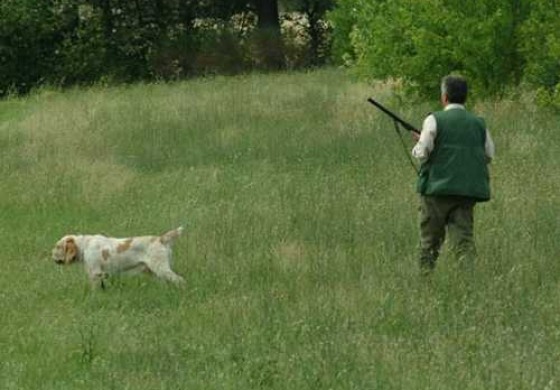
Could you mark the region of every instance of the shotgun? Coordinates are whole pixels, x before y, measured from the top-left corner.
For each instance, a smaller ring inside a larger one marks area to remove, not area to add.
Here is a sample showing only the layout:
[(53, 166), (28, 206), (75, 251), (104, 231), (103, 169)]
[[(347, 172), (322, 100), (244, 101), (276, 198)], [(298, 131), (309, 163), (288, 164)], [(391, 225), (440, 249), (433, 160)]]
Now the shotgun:
[(372, 98), (368, 98), (368, 102), (372, 104), (386, 114), (405, 129), (407, 130), (415, 133), (420, 134), (420, 131), (418, 129), (395, 114), (376, 101)]
[(418, 135), (420, 135), (420, 131), (415, 127), (409, 123), (405, 121), (395, 114), (376, 101), (372, 98), (368, 98), (368, 102), (374, 105), (393, 120), (395, 127), (395, 129), (402, 143), (403, 149), (407, 156), (411, 164), (417, 175), (419, 174), (419, 171), (407, 150), (407, 147), (399, 130), (399, 124), (405, 129)]

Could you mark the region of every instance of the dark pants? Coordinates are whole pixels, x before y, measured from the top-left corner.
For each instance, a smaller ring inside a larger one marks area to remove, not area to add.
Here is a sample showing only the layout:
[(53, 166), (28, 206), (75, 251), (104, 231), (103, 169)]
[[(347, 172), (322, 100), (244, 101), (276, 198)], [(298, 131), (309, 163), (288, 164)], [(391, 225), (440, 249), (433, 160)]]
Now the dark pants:
[(475, 249), (473, 229), (475, 200), (471, 198), (458, 196), (420, 196), (420, 265), (422, 271), (429, 272), (434, 268), (447, 232), (449, 236), (450, 249), (461, 263), (472, 263), (476, 253)]

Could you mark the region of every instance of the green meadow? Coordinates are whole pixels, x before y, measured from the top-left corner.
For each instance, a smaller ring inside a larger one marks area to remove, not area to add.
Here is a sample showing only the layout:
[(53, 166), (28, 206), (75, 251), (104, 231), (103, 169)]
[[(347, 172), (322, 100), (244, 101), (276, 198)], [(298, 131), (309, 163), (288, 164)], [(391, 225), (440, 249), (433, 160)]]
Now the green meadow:
[[(512, 99), (478, 101), (469, 107), (486, 118), (498, 151), (491, 167), (493, 200), (477, 206), (475, 231), (479, 255), (473, 272), (465, 272), (444, 252), (431, 279), (420, 278), (417, 261), (417, 199), (414, 174), (391, 122), (365, 101), (372, 95), (418, 126), (428, 111), (437, 109), (437, 100), (419, 105), (399, 103), (388, 86), (359, 83), (336, 69), (302, 73), (209, 78), (172, 84), (156, 84), (38, 92), (26, 97), (0, 101), (0, 388), (4, 390), (37, 389), (488, 389), (552, 389), (560, 387), (560, 116), (537, 108), (529, 92)], [(49, 258), (55, 242), (66, 233), (99, 233), (119, 237), (162, 233), (181, 224), (187, 229), (174, 248), (174, 269), (187, 280), (182, 288), (145, 276), (111, 278), (106, 290), (91, 291), (82, 265), (58, 266)], [(407, 133), (406, 147), (413, 147)]]

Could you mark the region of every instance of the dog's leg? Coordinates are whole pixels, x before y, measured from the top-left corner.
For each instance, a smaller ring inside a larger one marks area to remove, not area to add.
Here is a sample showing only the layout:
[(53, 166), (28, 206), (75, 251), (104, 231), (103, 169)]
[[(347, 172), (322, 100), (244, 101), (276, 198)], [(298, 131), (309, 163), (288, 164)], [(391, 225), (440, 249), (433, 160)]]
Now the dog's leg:
[(183, 277), (170, 270), (170, 271), (160, 276), (163, 277), (165, 279), (170, 281), (176, 284), (181, 284), (185, 283), (185, 281)]
[(166, 270), (162, 270), (158, 272), (154, 272), (157, 276), (166, 280), (172, 282), (176, 284), (182, 284), (185, 282), (183, 277), (177, 274), (170, 269)]
[(173, 271), (171, 269), (167, 263), (159, 263), (155, 265), (148, 266), (151, 272), (155, 274), (156, 276), (176, 284), (180, 284), (184, 283), (184, 278)]
[(93, 290), (100, 288), (104, 290), (105, 288), (105, 283), (104, 281), (107, 277), (106, 273), (100, 272), (98, 273), (90, 274), (89, 278), (90, 280), (91, 285)]
[(108, 275), (99, 267), (87, 267), (87, 271), (92, 288), (93, 289), (99, 289), (97, 288), (105, 289), (105, 286), (104, 279), (106, 279)]

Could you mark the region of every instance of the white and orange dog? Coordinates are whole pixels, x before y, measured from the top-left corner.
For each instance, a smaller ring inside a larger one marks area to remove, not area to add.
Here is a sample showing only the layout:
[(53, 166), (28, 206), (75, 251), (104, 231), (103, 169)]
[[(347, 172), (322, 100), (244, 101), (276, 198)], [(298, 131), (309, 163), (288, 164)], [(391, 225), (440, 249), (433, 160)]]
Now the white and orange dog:
[(109, 275), (121, 273), (135, 273), (146, 272), (151, 273), (163, 279), (176, 283), (181, 283), (185, 280), (171, 269), (172, 244), (184, 229), (180, 227), (159, 236), (145, 236), (126, 238), (113, 238), (102, 235), (67, 235), (58, 241), (52, 252), (52, 258), (58, 264), (69, 264), (80, 261), (84, 263), (86, 271), (93, 286), (100, 286), (104, 288), (104, 281)]

